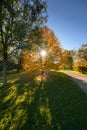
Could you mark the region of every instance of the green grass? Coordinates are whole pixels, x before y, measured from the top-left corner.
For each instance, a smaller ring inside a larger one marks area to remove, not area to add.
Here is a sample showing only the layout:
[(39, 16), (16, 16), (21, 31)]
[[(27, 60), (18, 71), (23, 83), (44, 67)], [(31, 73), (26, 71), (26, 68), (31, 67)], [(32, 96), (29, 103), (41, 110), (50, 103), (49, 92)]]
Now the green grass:
[(0, 83), (0, 130), (87, 130), (87, 96), (75, 82), (68, 76), (60, 72), (56, 72), (52, 71), (54, 72), (49, 72), (47, 79), (43, 82), (40, 82), (39, 78), (35, 78), (34, 74), (30, 74), (24, 73), (23, 72), (19, 73), (9, 74), (8, 78), (9, 80), (8, 86), (5, 89)]

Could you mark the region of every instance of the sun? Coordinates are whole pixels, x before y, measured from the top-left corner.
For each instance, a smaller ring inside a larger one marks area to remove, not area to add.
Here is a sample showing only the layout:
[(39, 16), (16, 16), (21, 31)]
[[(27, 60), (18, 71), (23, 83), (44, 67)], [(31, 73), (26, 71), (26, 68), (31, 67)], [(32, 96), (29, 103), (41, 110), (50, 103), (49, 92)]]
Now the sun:
[(40, 54), (42, 57), (46, 56), (47, 52), (45, 50), (41, 50)]

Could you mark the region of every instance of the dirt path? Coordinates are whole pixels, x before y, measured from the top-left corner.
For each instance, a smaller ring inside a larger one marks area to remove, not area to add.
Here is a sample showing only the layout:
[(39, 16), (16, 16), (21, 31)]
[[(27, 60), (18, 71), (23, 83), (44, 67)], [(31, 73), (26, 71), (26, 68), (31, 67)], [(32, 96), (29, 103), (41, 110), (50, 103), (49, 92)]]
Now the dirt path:
[(68, 71), (61, 71), (64, 73), (72, 77), (83, 90), (87, 95), (87, 75), (82, 74), (78, 72)]

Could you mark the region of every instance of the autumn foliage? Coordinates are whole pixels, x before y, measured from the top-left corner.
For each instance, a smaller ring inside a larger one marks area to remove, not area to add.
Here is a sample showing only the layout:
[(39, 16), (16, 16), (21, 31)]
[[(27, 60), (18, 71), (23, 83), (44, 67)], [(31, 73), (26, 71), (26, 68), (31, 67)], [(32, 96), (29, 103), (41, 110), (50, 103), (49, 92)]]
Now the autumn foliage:
[(79, 49), (78, 49), (75, 61), (74, 62), (73, 67), (74, 69), (83, 73), (87, 73), (87, 44), (82, 44), (81, 48)]
[[(43, 36), (42, 43), (40, 44), (33, 44), (32, 42), (33, 46), (32, 44), (32, 49), (24, 52), (23, 57), (23, 69), (26, 71), (33, 72), (31, 71), (46, 69), (44, 70), (54, 69), (56, 68), (57, 70), (62, 61), (62, 49), (60, 45), (60, 43), (58, 39), (55, 35), (54, 32), (47, 27), (45, 27), (42, 31), (42, 38)], [(47, 53), (45, 57), (41, 57), (40, 52), (42, 49), (46, 50)], [(41, 40), (37, 38), (39, 42)], [(33, 38), (34, 40), (34, 37)]]

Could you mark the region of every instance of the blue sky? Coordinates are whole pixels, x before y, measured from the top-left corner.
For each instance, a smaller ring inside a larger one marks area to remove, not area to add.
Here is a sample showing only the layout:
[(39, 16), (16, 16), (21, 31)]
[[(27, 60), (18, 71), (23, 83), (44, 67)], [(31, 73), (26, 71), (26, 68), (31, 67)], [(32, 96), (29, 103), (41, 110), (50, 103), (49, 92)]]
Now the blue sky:
[(46, 25), (52, 30), (53, 30), (55, 34), (60, 41), (63, 48), (70, 50), (75, 49), (77, 49), (82, 45), (80, 44), (87, 43), (87, 0), (47, 0), (48, 10), (47, 8), (48, 17), (48, 21)]

